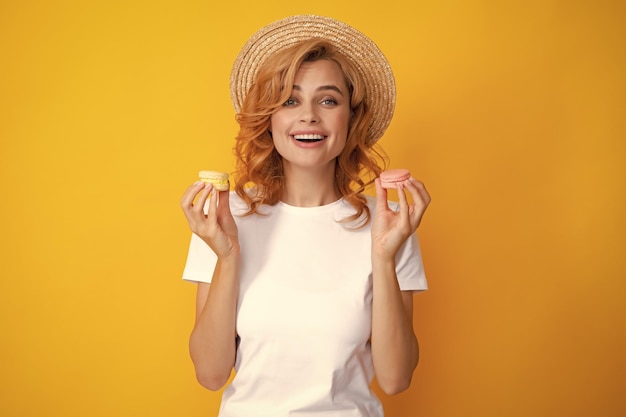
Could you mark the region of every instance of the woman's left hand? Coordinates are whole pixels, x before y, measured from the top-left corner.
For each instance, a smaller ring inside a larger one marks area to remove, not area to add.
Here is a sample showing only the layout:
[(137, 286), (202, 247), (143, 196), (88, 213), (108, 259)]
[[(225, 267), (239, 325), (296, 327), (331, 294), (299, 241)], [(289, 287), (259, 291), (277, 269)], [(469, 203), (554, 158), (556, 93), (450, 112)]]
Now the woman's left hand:
[[(399, 249), (410, 236), (415, 233), (424, 213), (430, 203), (431, 198), (423, 183), (411, 177), (411, 178), (398, 185), (399, 210), (397, 212), (390, 209), (387, 198), (387, 190), (381, 186), (379, 177), (375, 180), (376, 192), (376, 211), (374, 215), (372, 227), (372, 255), (393, 259)], [(411, 194), (413, 202), (409, 203), (406, 191)]]

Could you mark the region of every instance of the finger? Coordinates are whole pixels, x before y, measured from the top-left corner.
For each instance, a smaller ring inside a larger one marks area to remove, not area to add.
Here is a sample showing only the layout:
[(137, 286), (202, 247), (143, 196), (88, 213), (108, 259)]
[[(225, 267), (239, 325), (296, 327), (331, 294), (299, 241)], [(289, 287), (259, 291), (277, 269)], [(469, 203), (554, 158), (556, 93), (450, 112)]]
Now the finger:
[(430, 196), (422, 183), (416, 180), (412, 179), (412, 180), (407, 181), (407, 187), (410, 191), (413, 197), (414, 203), (413, 202), (412, 212), (410, 213), (412, 226), (417, 228), (421, 222), (424, 213), (430, 202)]
[(400, 216), (400, 220), (402, 224), (407, 224), (409, 219), (409, 206), (408, 202), (404, 183), (399, 183), (398, 186), (399, 211)]
[(217, 222), (215, 212), (215, 210), (211, 208), (214, 195), (212, 184), (207, 184), (198, 197), (193, 209), (193, 218), (198, 229), (197, 233), (204, 237), (213, 230), (213, 225)]
[(211, 183), (210, 188), (211, 192), (205, 205), (205, 215), (208, 215), (211, 220), (216, 220), (216, 216), (218, 208), (218, 192), (215, 191), (213, 186)]
[(191, 187), (186, 195), (183, 208), (184, 213), (193, 232), (197, 232), (197, 226), (202, 220), (202, 215), (201, 208), (206, 195), (202, 196), (206, 192), (205, 183), (196, 184)]
[(388, 201), (387, 190), (382, 186), (379, 178), (375, 178), (376, 201), (376, 211), (384, 211), (389, 210)]
[(230, 190), (225, 190), (227, 191), (220, 191), (218, 195), (218, 204), (217, 208), (219, 216), (220, 215), (225, 215), (229, 216), (231, 215), (230, 206)]
[(187, 188), (187, 189), (181, 198), (181, 205), (184, 210), (190, 209), (193, 205), (195, 199), (198, 193), (202, 190), (205, 185), (205, 183), (201, 181), (197, 181)]
[(206, 183), (203, 188), (198, 194), (194, 203), (193, 207), (193, 211), (197, 217), (203, 217), (206, 213), (207, 200), (213, 189), (212, 184)]
[(419, 181), (414, 178), (410, 178), (407, 185), (413, 197), (414, 201), (421, 201), (424, 207), (429, 206), (431, 199), (430, 195), (426, 189), (425, 185), (420, 181)]

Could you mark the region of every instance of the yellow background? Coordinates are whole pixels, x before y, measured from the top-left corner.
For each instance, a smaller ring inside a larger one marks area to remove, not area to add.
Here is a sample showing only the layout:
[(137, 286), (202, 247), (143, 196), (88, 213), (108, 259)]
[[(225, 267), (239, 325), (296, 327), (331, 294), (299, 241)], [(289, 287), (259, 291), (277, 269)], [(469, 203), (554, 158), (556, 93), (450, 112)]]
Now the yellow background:
[(397, 76), (397, 111), (382, 143), (395, 167), (407, 167), (427, 184), (434, 200), (419, 232), (431, 291), (417, 296), (415, 318), (422, 349), (421, 362), (409, 392), (383, 400), (389, 416), (626, 416), (625, 256), (626, 170), (626, 12), (623, 1), (503, 1), (423, 0), (392, 2), (319, 0), (305, 6), (283, 1), (137, 1), (3, 0), (0, 4), (1, 261), (0, 266), (0, 416), (215, 416), (220, 394), (204, 390), (195, 382), (186, 342), (192, 324), (195, 287), (180, 280), (190, 233), (178, 204), (180, 196), (202, 167), (232, 171), (232, 144), (236, 130), (228, 90), (229, 67), (248, 36), (260, 26), (293, 13), (317, 13), (343, 19), (372, 37), (387, 54)]

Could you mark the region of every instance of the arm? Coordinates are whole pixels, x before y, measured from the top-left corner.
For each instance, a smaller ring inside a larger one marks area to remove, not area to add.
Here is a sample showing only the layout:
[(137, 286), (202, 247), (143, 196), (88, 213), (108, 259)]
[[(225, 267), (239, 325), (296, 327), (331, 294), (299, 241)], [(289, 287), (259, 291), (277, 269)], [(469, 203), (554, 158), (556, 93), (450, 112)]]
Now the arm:
[[(411, 178), (401, 186), (398, 192), (400, 206), (398, 213), (390, 210), (387, 203), (387, 193), (376, 179), (377, 205), (372, 228), (373, 313), (372, 322), (372, 354), (375, 371), (379, 385), (386, 394), (395, 394), (406, 390), (410, 385), (413, 373), (417, 365), (419, 356), (419, 347), (413, 328), (413, 305), (412, 292), (402, 292), (397, 281), (395, 259), (396, 253), (409, 236), (415, 232), (430, 201), (430, 197), (422, 184)], [(405, 192), (406, 188), (413, 196), (413, 203), (409, 205)]]
[(219, 390), (227, 381), (235, 362), (236, 348), (236, 311), (238, 292), (238, 259), (224, 261), (218, 260), (211, 284), (203, 283), (198, 283), (196, 306), (196, 321), (189, 340), (190, 355), (194, 366), (198, 382), (203, 386), (211, 390)]
[(419, 357), (418, 341), (413, 329), (413, 306), (412, 291), (400, 291), (395, 272), (395, 262), (375, 262), (373, 269), (374, 282), (373, 287), (372, 347), (372, 353), (375, 371), (379, 385), (384, 392), (390, 395), (396, 394), (405, 390), (410, 386), (412, 375), (417, 365)]
[[(197, 378), (200, 384), (211, 390), (220, 389), (227, 381), (235, 362), (236, 344), (236, 310), (239, 288), (239, 246), (237, 236), (237, 229), (230, 211), (228, 190), (218, 194), (222, 204), (217, 204), (218, 192), (212, 192), (212, 186), (197, 183), (191, 186), (184, 195), (181, 203), (191, 229), (209, 245), (218, 257), (211, 284), (203, 283), (198, 284), (196, 303), (196, 321), (189, 340), (189, 347)], [(208, 214), (203, 213), (208, 198)]]

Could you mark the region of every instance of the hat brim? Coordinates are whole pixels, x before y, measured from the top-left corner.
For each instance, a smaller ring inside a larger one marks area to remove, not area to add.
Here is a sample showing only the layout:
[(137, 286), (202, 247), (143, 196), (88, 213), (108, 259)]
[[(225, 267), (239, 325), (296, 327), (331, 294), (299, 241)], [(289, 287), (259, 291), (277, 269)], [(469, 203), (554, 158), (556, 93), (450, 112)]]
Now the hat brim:
[(339, 52), (352, 61), (363, 79), (366, 87), (366, 102), (373, 115), (372, 122), (367, 135), (367, 143), (372, 144), (380, 139), (389, 125), (394, 113), (396, 96), (395, 81), (388, 61), (382, 52), (372, 40), (356, 29), (340, 21), (328, 17), (313, 15), (297, 15), (276, 21), (258, 30), (244, 45), (233, 64), (230, 80), (231, 99), (236, 112), (240, 111), (246, 96), (256, 78), (259, 69), (268, 57), (301, 41), (313, 38), (321, 38), (333, 44)]

